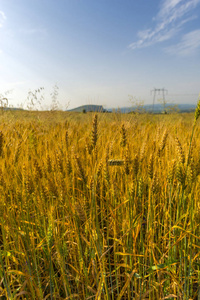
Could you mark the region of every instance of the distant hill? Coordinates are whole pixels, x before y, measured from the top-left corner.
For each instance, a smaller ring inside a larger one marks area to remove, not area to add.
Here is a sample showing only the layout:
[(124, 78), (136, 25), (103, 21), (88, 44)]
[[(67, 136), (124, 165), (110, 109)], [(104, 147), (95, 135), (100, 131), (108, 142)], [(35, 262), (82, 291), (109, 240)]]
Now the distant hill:
[(68, 110), (68, 111), (79, 112), (104, 112), (108, 111), (104, 109), (102, 105), (84, 105), (77, 107), (73, 109)]
[[(115, 111), (116, 112), (126, 113), (137, 112), (135, 111), (141, 112), (145, 112), (162, 113), (163, 111), (163, 106), (160, 104), (155, 104), (153, 109), (153, 105), (149, 104), (151, 105), (143, 105), (143, 106), (139, 108), (132, 106), (134, 107), (122, 107), (117, 109), (115, 108), (109, 108), (108, 111), (111, 112)], [(192, 112), (195, 110), (196, 106), (195, 104), (166, 104), (166, 111), (174, 111), (172, 110), (179, 112)]]
[[(161, 104), (155, 104), (153, 109), (153, 107), (152, 103), (148, 105), (143, 105), (143, 106), (139, 108), (134, 106), (130, 107), (111, 108), (105, 109), (104, 109), (102, 105), (83, 105), (67, 111), (80, 112), (118, 112), (122, 113), (141, 112), (145, 112), (162, 113), (163, 111), (163, 105)], [(170, 104), (166, 104), (165, 108), (167, 112), (174, 111), (172, 110), (179, 112), (192, 112), (195, 110), (196, 106), (195, 104), (177, 104), (171, 103), (173, 104), (168, 103)]]
[(23, 108), (11, 107), (0, 107), (0, 110), (7, 111), (20, 111), (25, 110)]

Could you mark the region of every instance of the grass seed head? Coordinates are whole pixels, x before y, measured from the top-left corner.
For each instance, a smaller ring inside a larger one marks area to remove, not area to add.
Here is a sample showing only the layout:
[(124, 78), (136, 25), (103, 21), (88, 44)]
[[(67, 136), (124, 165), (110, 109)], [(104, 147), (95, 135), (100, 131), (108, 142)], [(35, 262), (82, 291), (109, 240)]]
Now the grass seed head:
[(67, 174), (70, 175), (72, 171), (72, 165), (70, 157), (68, 155), (66, 163)]
[(74, 156), (76, 163), (79, 175), (82, 180), (86, 185), (87, 181), (84, 170), (81, 163), (80, 159), (75, 153)]
[(130, 171), (129, 166), (129, 160), (130, 162), (129, 155), (129, 150), (127, 146), (126, 151), (124, 159), (124, 163), (125, 173), (127, 175), (129, 175)]
[(120, 143), (122, 147), (125, 147), (127, 143), (127, 139), (126, 130), (124, 124), (122, 124), (121, 129), (120, 133), (121, 131), (121, 142)]
[(185, 160), (185, 156), (183, 151), (182, 146), (178, 138), (178, 137), (175, 138), (176, 144), (176, 146), (178, 154), (179, 162), (183, 164), (184, 164)]
[(200, 100), (199, 98), (195, 112), (194, 121), (195, 125), (200, 115)]
[(180, 183), (183, 185), (184, 185), (185, 179), (185, 172), (183, 164), (180, 162), (179, 161), (176, 167), (176, 175), (177, 179), (179, 182)]
[(160, 144), (159, 143), (158, 155), (160, 158), (160, 156), (166, 145), (166, 140), (167, 142), (168, 133), (166, 129), (162, 137)]
[(92, 134), (91, 139), (92, 148), (93, 150), (96, 146), (98, 135), (97, 129), (98, 125), (98, 120), (97, 115), (96, 113), (93, 119), (92, 126), (92, 132), (91, 136)]
[(153, 169), (154, 165), (153, 167), (154, 162), (154, 158), (152, 153), (149, 160), (148, 169), (148, 174), (150, 179), (154, 178), (153, 177), (153, 171), (154, 167)]
[(188, 176), (191, 183), (193, 183), (195, 181), (196, 175), (196, 170), (195, 165), (193, 157), (190, 162), (190, 164), (188, 169), (189, 173)]
[(169, 170), (167, 178), (168, 181), (171, 185), (173, 182), (176, 170), (176, 162), (177, 161), (173, 160), (169, 167)]
[(136, 153), (135, 156), (133, 160), (133, 171), (136, 178), (139, 170), (139, 157)]
[(153, 176), (151, 188), (153, 194), (158, 194), (160, 189), (159, 179), (157, 173), (155, 172)]

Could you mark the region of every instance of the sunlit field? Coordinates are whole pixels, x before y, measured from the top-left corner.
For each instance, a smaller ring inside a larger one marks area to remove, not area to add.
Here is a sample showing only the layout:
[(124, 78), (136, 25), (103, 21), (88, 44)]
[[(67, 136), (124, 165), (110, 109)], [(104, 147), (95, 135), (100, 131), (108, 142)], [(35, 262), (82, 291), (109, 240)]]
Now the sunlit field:
[(200, 128), (198, 111), (194, 114), (153, 115), (147, 114), (91, 113), (6, 111), (0, 113), (0, 295), (0, 299), (92, 299), (96, 300), (169, 299), (200, 299)]

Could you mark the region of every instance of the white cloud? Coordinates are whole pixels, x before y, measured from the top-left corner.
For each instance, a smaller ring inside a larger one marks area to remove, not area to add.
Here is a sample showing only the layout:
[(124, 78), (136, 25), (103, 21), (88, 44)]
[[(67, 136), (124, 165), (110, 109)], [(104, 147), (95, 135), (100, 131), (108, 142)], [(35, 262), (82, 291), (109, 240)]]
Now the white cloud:
[(6, 20), (6, 17), (4, 12), (2, 11), (0, 11), (0, 15), (2, 18), (2, 19)]
[(5, 13), (4, 12), (0, 10), (0, 27), (2, 27), (4, 22), (6, 19)]
[(186, 56), (193, 54), (194, 54), (197, 49), (200, 48), (200, 29), (197, 30), (193, 31), (192, 31), (189, 33), (185, 34), (182, 38), (181, 42), (177, 44), (166, 48), (165, 51), (168, 53), (173, 55)]
[(152, 19), (156, 23), (154, 28), (149, 28), (145, 30), (138, 32), (138, 40), (130, 44), (128, 48), (134, 49), (147, 47), (154, 44), (168, 40), (175, 36), (181, 29), (186, 23), (196, 18), (195, 12), (194, 10), (200, 2), (200, 0), (162, 0), (161, 2), (160, 9), (157, 15)]

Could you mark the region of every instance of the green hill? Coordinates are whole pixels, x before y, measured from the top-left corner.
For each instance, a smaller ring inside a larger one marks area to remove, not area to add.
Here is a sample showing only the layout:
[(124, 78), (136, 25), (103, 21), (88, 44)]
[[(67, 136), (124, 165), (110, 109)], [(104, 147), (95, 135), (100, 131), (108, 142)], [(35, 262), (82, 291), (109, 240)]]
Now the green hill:
[(68, 110), (68, 111), (81, 112), (106, 112), (106, 111), (103, 107), (102, 105), (84, 105), (77, 107), (73, 109)]

